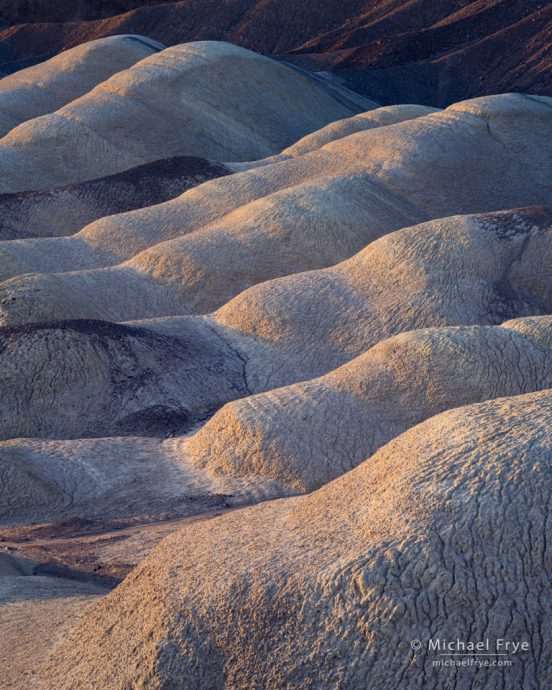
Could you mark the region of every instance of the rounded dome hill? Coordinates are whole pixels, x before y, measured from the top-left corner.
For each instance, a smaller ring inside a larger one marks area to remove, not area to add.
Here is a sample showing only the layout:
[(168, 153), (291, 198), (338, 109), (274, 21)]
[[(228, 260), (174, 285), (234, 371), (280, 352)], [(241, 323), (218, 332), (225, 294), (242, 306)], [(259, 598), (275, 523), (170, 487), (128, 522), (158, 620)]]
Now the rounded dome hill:
[[(551, 536), (546, 506), (552, 489), (550, 468), (552, 409), (550, 390), (451, 410), (407, 431), (354, 470), (308, 496), (270, 502), (190, 526), (165, 539), (117, 589), (92, 608), (62, 638), (40, 670), (34, 689), (68, 688), (85, 687), (92, 677), (98, 690), (122, 690), (129, 687), (192, 688), (303, 687), (314, 682), (317, 688), (362, 687), (395, 690), (398, 682), (412, 688), (439, 687), (443, 671), (432, 663), (440, 657), (429, 650), (428, 639), (528, 641), (531, 649), (507, 668), (469, 668), (470, 681), (488, 689), (550, 685), (552, 677), (544, 640), (550, 633), (551, 607), (547, 545)], [(413, 639), (422, 641), (419, 651), (410, 646)]]
[(87, 93), (52, 113), (22, 124), (0, 140), (0, 191), (4, 193), (26, 191), (83, 181), (117, 172), (162, 158), (180, 155), (197, 156), (219, 161), (242, 161), (260, 158), (277, 153), (307, 134), (333, 121), (368, 109), (376, 105), (351, 91), (349, 98), (338, 97), (321, 82), (284, 64), (228, 43), (206, 41), (180, 45), (157, 52), (100, 83)]

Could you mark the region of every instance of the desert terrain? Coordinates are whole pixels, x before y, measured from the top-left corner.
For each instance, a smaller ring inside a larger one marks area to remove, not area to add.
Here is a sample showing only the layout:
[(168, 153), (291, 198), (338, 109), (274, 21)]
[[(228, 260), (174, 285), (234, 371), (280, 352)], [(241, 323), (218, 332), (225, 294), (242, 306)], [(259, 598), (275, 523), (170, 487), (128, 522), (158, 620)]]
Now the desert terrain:
[[(441, 690), (530, 690), (552, 688), (550, 509), (552, 480), (552, 127), (550, 3), (440, 1), (316, 3), (309, 16), (304, 3), (288, 1), (51, 3), (12, 1), (0, 10), (0, 227), (0, 614), (1, 690)], [(490, 643), (471, 665), (442, 664), (469, 655), (430, 645), (431, 640)]]

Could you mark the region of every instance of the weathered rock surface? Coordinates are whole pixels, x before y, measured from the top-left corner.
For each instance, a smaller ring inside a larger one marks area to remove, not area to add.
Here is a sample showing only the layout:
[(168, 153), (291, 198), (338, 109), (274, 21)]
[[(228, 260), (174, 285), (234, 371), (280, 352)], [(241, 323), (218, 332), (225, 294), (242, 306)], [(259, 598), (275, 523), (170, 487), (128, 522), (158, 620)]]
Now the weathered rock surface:
[[(284, 275), (329, 266), (350, 256), (383, 234), (428, 219), (463, 213), (550, 202), (552, 191), (552, 151), (549, 134), (552, 117), (551, 99), (509, 95), (464, 102), (441, 112), (343, 137), (303, 156), (209, 182), (165, 204), (93, 224), (75, 237), (3, 243), (0, 322), (6, 325), (63, 318), (140, 319), (177, 314), (206, 313), (217, 308), (251, 285)], [(5, 279), (38, 269), (52, 271), (63, 269), (72, 272)], [(98, 270), (81, 270), (87, 266), (96, 269), (138, 251), (126, 262)]]
[(33, 190), (84, 181), (125, 170), (157, 159), (181, 155), (197, 156), (215, 160), (251, 160), (277, 153), (303, 136), (335, 120), (369, 109), (374, 103), (351, 91), (346, 99), (342, 89), (337, 96), (320, 81), (268, 58), (227, 43), (198, 42), (177, 46), (161, 51), (114, 75), (81, 97), (52, 113), (21, 124), (0, 140), (0, 192), (8, 193)]
[(438, 111), (438, 109), (419, 105), (405, 104), (378, 108), (347, 118), (333, 122), (321, 129), (308, 135), (278, 154), (255, 162), (235, 163), (230, 163), (229, 167), (235, 171), (246, 170), (279, 162), (315, 151), (330, 143), (356, 133), (384, 126), (395, 124), (427, 115)]
[[(66, 521), (72, 518), (81, 521), (93, 521), (104, 528), (121, 520), (133, 522), (181, 518), (215, 510), (223, 506), (227, 508), (295, 493), (280, 482), (256, 477), (222, 475), (217, 477), (195, 468), (185, 455), (186, 439), (179, 438), (126, 437), (111, 438), (59, 440), (17, 439), (0, 442), (0, 525), (7, 526)], [(3, 565), (0, 560), (0, 576)]]
[[(324, 184), (324, 167), (344, 173), (346, 178), (335, 191), (334, 195), (346, 193), (345, 181), (355, 182), (346, 177), (346, 162), (337, 163), (328, 155), (325, 160), (311, 166), (308, 161), (294, 172), (293, 165), (271, 167), (259, 175), (253, 173), (236, 176), (196, 190), (193, 195), (185, 195), (168, 203), (139, 209), (134, 212), (99, 219), (70, 240), (35, 242), (0, 243), (0, 276), (4, 279), (26, 272), (71, 270), (77, 268), (95, 268), (129, 259), (153, 245), (188, 233), (224, 219), (230, 213), (237, 211), (247, 225), (259, 225), (265, 235), (277, 224), (306, 221), (309, 199), (309, 189), (302, 193), (299, 184), (320, 178)], [(254, 163), (235, 164), (199, 163), (199, 165), (220, 166), (221, 170), (250, 169), (298, 155), (345, 136), (355, 130), (370, 129), (426, 115), (432, 110), (418, 106), (393, 106), (364, 113), (332, 124), (295, 144), (286, 153)], [(153, 194), (155, 188), (150, 179), (157, 167), (166, 163), (159, 161), (103, 180), (70, 186), (70, 193), (78, 192), (79, 199), (70, 198), (78, 212), (81, 194), (92, 193), (93, 197), (102, 196), (95, 207), (101, 209), (118, 190), (118, 183), (124, 183), (121, 193), (125, 194), (127, 182), (134, 185), (137, 172), (145, 175), (144, 196)], [(42, 203), (50, 210), (52, 194), (56, 204), (66, 201), (66, 190), (49, 190), (45, 192), (30, 192), (4, 196), (4, 203), (0, 208), (6, 224), (16, 222), (24, 228), (29, 226), (27, 209), (25, 201), (42, 214)], [(332, 214), (331, 204), (324, 204), (326, 184), (317, 195), (314, 189), (310, 213), (328, 213), (335, 224), (335, 209)], [(358, 215), (358, 208), (363, 202), (358, 193), (343, 200), (353, 205), (349, 215)], [(346, 215), (345, 203), (339, 203), (339, 223), (344, 224)], [(271, 198), (271, 193), (283, 192), (281, 197)], [(249, 203), (260, 202), (249, 210)], [(266, 207), (262, 206), (262, 197), (266, 197)], [(193, 161), (197, 160), (184, 158), (173, 160)], [(43, 235), (47, 235), (49, 222)], [(288, 219), (293, 214), (297, 217)]]
[(28, 575), (0, 572), (0, 651), (3, 661), (0, 678), (0, 689), (5, 690), (20, 690), (36, 670), (39, 663), (55, 642), (65, 623), (69, 620), (75, 620), (85, 611), (86, 607), (100, 596), (106, 593), (106, 590), (88, 583), (66, 580), (56, 577)]
[[(459, 80), (487, 50), (517, 36), (533, 44), (501, 54), (499, 69), (519, 78), (516, 56), (521, 54), (528, 84), (548, 59), (542, 53), (547, 8), (490, 0), (438, 2), (316, 3), (303, 26), (305, 3), (185, 0), (90, 24), (56, 24), (56, 35), (64, 47), (144, 21), (169, 34), (235, 33), (241, 43), (270, 41), (271, 51), (294, 50), (293, 66), (227, 44), (203, 41), (163, 50), (155, 41), (127, 35), (86, 44), (0, 82), (0, 656), (11, 667), (0, 673), (0, 690), (281, 688), (425, 690), (445, 683), (455, 690), (530, 690), (551, 685), (549, 528), (552, 372), (552, 98), (514, 94), (464, 101), (441, 111), (417, 104), (379, 108), (343, 84), (379, 84), (386, 98), (403, 79), (425, 100), (445, 102)], [(527, 640), (530, 647), (504, 671), (476, 666), (456, 675), (434, 665), (427, 638)], [(18, 59), (16, 46), (52, 26), (0, 31), (0, 61)], [(105, 15), (105, 2), (73, 6), (74, 17)], [(289, 31), (269, 38), (264, 20), (271, 16)], [(54, 16), (60, 4), (30, 0), (35, 11)], [(122, 586), (95, 607), (86, 604), (129, 575)], [(492, 84), (503, 84), (495, 65), (484, 61)], [(49, 57), (47, 38), (28, 49)], [(275, 498), (282, 499), (242, 512), (233, 509)], [(413, 32), (388, 39), (409, 20)], [(458, 47), (467, 64), (456, 71)]]
[(550, 388), (552, 384), (552, 317), (533, 317), (508, 322), (499, 327), (475, 326), (414, 331), (383, 341), (355, 360), (323, 377), (228, 403), (190, 438), (119, 438), (40, 441), (27, 438), (0, 442), (0, 524), (52, 521), (70, 517), (105, 521), (158, 515), (193, 515), (206, 511), (222, 496), (227, 507), (313, 490), (350, 470), (391, 439), (435, 414), (460, 405)]
[[(199, 158), (183, 156), (158, 160), (117, 174), (81, 183), (49, 189), (44, 191), (0, 195), (0, 240), (9, 240), (37, 237), (49, 238), (74, 234), (92, 222), (110, 216), (162, 203), (181, 195), (185, 191), (208, 180), (226, 175), (231, 171), (223, 165)], [(17, 247), (17, 255), (22, 263), (26, 243), (0, 245), (5, 256), (10, 254), (10, 248)], [(43, 256), (42, 252), (33, 251), (35, 245), (31, 243), (30, 248), (32, 253), (27, 268), (36, 264)], [(51, 248), (59, 260), (58, 247), (50, 243), (44, 247), (46, 256)], [(83, 257), (84, 266), (88, 265)], [(104, 225), (110, 221), (104, 220)]]
[[(488, 214), (446, 218), (398, 231), (377, 240), (349, 260), (330, 268), (298, 274), (259, 284), (243, 292), (215, 313), (213, 319), (243, 340), (249, 361), (246, 368), (250, 390), (271, 388), (325, 373), (361, 354), (379, 341), (404, 331), (446, 325), (497, 324), (515, 317), (550, 313), (552, 305), (548, 280), (551, 222), (549, 207)], [(244, 336), (255, 339), (260, 354), (254, 350)]]
[[(96, 249), (116, 243), (121, 224), (125, 226), (143, 224), (148, 215), (147, 211), (123, 218), (111, 219), (105, 217), (162, 203), (209, 179), (225, 175), (230, 171), (250, 169), (256, 165), (267, 165), (315, 150), (325, 144), (358, 131), (391, 124), (429, 114), (433, 109), (422, 106), (401, 105), (377, 109), (335, 122), (302, 139), (280, 154), (259, 161), (227, 165), (190, 157), (176, 157), (155, 161), (124, 172), (90, 181), (41, 191), (0, 195), (0, 241), (32, 237), (55, 237), (73, 234), (95, 220), (102, 219), (101, 224), (87, 229), (81, 236), (84, 242)], [(168, 239), (176, 230), (167, 224), (168, 214), (156, 208), (156, 235), (152, 234), (154, 242), (162, 237), (159, 233), (164, 230)], [(127, 258), (138, 251), (135, 232), (134, 241), (120, 244), (117, 258)], [(42, 253), (33, 252), (28, 260), (27, 269), (40, 270)], [(68, 251), (67, 245), (55, 246), (51, 249), (64, 258)], [(19, 244), (16, 251), (21, 262), (25, 256), (25, 244)], [(128, 257), (120, 252), (129, 244)], [(8, 253), (13, 245), (4, 245), (2, 250)], [(178, 224), (178, 217), (173, 213), (170, 219)], [(141, 239), (148, 242), (145, 231)], [(109, 226), (111, 222), (112, 230), (110, 239)], [(82, 256), (79, 261), (87, 265)], [(139, 246), (145, 249), (147, 243)]]
[[(192, 316), (145, 320), (123, 326), (94, 320), (0, 328), (0, 436), (69, 437), (182, 431), (232, 399), (322, 375), (360, 355), (383, 339), (409, 330), (448, 325), (498, 324), (508, 319), (551, 312), (550, 271), (550, 210), (544, 207), (500, 213), (448, 218), (397, 231), (377, 240), (352, 258), (336, 266), (261, 283), (244, 292), (209, 317)], [(59, 293), (56, 302), (63, 318), (62, 303), (70, 309), (95, 306), (74, 293), (81, 301), (67, 302), (67, 290), (54, 276), (46, 276)], [(29, 292), (36, 310), (40, 303), (36, 293)]]
[(301, 64), (312, 69), (331, 70), (336, 76), (360, 90), (366, 90), (381, 103), (405, 102), (412, 101), (439, 106), (478, 95), (516, 91), (551, 95), (549, 74), (552, 68), (549, 51), (545, 47), (550, 41), (552, 3), (539, 0), (427, 0), (420, 2), (406, 0), (384, 9), (381, 3), (375, 3), (382, 14), (370, 17), (370, 10), (356, 22), (342, 26), (301, 46), (295, 53)]
[(424, 420), (448, 409), (495, 398), (511, 396), (552, 387), (552, 317), (535, 317), (507, 322), (500, 327), (480, 326), (430, 329), (408, 332), (381, 342), (353, 361), (321, 378), (276, 389), (227, 404), (194, 435), (186, 446), (186, 455), (195, 466), (214, 477), (225, 475), (273, 479), (297, 491), (311, 491), (352, 469), (388, 441)]
[(3, 370), (1, 386), (0, 423), (1, 437), (39, 436), (63, 438), (105, 435), (131, 435), (136, 432), (159, 434), (185, 431), (217, 406), (214, 402), (247, 394), (242, 358), (212, 330), (192, 320), (178, 338), (140, 327), (82, 320), (4, 330), (1, 335), (0, 366)]
[(0, 137), (4, 136), (12, 129), (23, 122), (42, 115), (53, 112), (83, 95), (119, 71), (125, 70), (141, 60), (162, 50), (164, 46), (156, 41), (140, 36), (127, 35), (105, 38), (89, 42), (62, 53), (51, 59), (36, 66), (27, 68), (0, 80)]
[[(548, 639), (551, 631), (549, 520), (552, 395), (547, 391), (452, 410), (426, 421), (392, 441), (352, 472), (310, 495), (262, 504), (193, 526), (167, 538), (115, 591), (89, 610), (81, 623), (66, 632), (41, 670), (34, 688), (51, 688), (53, 678), (59, 690), (85, 688), (93, 677), (97, 690), (136, 687), (174, 688), (301, 687), (376, 687), (380, 689), (440, 687), (444, 671), (431, 663), (440, 657), (428, 651), (428, 639), (465, 640), (505, 639), (528, 642), (530, 650), (513, 655), (512, 666), (500, 668), (471, 667), (453, 681), (453, 687), (526, 688), (551, 685)], [(421, 640), (421, 651), (412, 651), (410, 641)]]

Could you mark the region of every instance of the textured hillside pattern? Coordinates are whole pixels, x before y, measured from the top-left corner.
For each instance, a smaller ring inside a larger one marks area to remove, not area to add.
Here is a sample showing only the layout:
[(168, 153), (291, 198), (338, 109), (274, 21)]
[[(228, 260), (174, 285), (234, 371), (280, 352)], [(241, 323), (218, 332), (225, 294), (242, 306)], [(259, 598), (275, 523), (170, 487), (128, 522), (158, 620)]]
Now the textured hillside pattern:
[(249, 397), (227, 405), (192, 438), (187, 448), (190, 459), (214, 476), (226, 475), (261, 476), (279, 481), (290, 488), (302, 492), (314, 490), (353, 468), (394, 436), (441, 411), (468, 403), (552, 387), (552, 323), (549, 316), (507, 322), (500, 327), (471, 327), (439, 328), (408, 332), (381, 342), (350, 363), (321, 378)]
[[(134, 688), (201, 690), (251, 688), (529, 690), (550, 686), (549, 516), (552, 403), (552, 97), (514, 92), (460, 101), (443, 108), (411, 103), (380, 105), (365, 74), (394, 90), (395, 70), (436, 61), (499, 38), (504, 28), (532, 21), (548, 8), (497, 2), (393, 2), (310, 4), (291, 2), (159, 3), (75, 3), (59, 23), (64, 4), (31, 0), (27, 26), (18, 26), (18, 3), (5, 4), (0, 54), (41, 35), (42, 61), (0, 81), (0, 638), (6, 667), (0, 671), (0, 690), (127, 690)], [(529, 646), (506, 667), (436, 668), (428, 639), (525, 640)], [(510, 61), (540, 50), (537, 40), (530, 49), (504, 51), (504, 67), (516, 78)], [(211, 37), (213, 33), (271, 54), (289, 53), (284, 62)], [(447, 103), (450, 82), (445, 68), (439, 75), (439, 106)], [(65, 50), (54, 56), (46, 46), (52, 26)], [(184, 14), (193, 43), (176, 40)], [(424, 93), (412, 71), (409, 88)], [(366, 87), (367, 98), (346, 86)]]
[[(528, 641), (532, 646), (504, 674), (487, 668), (471, 670), (468, 681), (490, 689), (539, 686), (552, 683), (546, 640), (550, 634), (549, 559), (548, 555), (552, 400), (550, 391), (489, 402), (446, 412), (403, 434), (350, 473), (309, 496), (268, 503), (218, 518), (167, 538), (111, 595), (88, 611), (84, 621), (61, 641), (33, 687), (47, 690), (54, 676), (60, 688), (84, 688), (91, 677), (99, 690), (138, 687), (177, 688), (297, 687), (342, 688), (350, 687), (413, 688), (442, 687), (442, 669), (433, 668), (434, 652), (411, 650), (410, 640), (503, 638)], [(451, 687), (466, 687), (458, 676)]]
[(0, 71), (9, 72), (85, 42), (115, 34), (136, 33), (147, 35), (167, 45), (199, 40), (225, 40), (268, 55), (276, 55), (320, 71), (332, 70), (337, 79), (344, 79), (383, 103), (415, 102), (443, 106), (462, 99), (503, 92), (520, 91), (552, 95), (550, 78), (552, 67), (549, 48), (551, 37), (552, 4), (544, 0), (322, 0), (309, 4), (301, 0), (229, 0), (224, 3), (204, 0), (184, 0), (159, 4), (158, 0), (116, 0), (109, 2), (31, 1), (7, 0), (0, 11), (0, 18), (12, 25), (0, 30)]
[[(23, 436), (58, 437), (93, 436), (140, 431), (186, 429), (229, 400), (324, 374), (358, 356), (380, 340), (404, 331), (445, 325), (494, 324), (516, 317), (552, 312), (550, 286), (550, 210), (543, 208), (469, 217), (456, 217), (400, 230), (376, 241), (345, 263), (320, 271), (305, 272), (254, 286), (208, 317), (188, 316), (146, 320), (125, 324), (87, 320), (0, 327), (0, 367), (3, 404), (0, 410), (0, 438)], [(68, 296), (64, 286), (48, 276), (58, 304)], [(18, 301), (27, 294), (21, 289), (8, 304), (19, 310)]]
[[(371, 103), (351, 91), (345, 99), (342, 88), (338, 93), (307, 74), (230, 44), (211, 42), (199, 42), (174, 47), (152, 54), (126, 70), (120, 71), (82, 96), (50, 113), (23, 123), (0, 138), (0, 193), (27, 191), (88, 180), (171, 156), (190, 155), (222, 161), (250, 160), (278, 152), (301, 137), (336, 119), (368, 109)], [(46, 69), (42, 64), (34, 70)]]
[[(552, 388), (552, 325), (550, 317), (530, 317), (508, 322), (499, 327), (474, 326), (411, 331), (382, 342), (348, 364), (319, 379), (240, 399), (227, 405), (190, 438), (159, 439), (134, 437), (63, 441), (13, 440), (0, 443), (0, 482), (3, 498), (0, 519), (4, 524), (34, 520), (58, 520), (68, 516), (92, 519), (142, 515), (169, 508), (181, 515), (199, 511), (193, 497), (226, 495), (231, 506), (315, 489), (352, 469), (393, 437), (440, 412), (459, 405)], [(186, 428), (185, 414), (159, 406), (142, 410), (105, 433), (124, 433), (138, 430), (152, 432)], [(73, 428), (63, 412), (56, 409), (61, 431)], [(115, 421), (119, 411), (114, 407), (112, 414)]]
[(162, 50), (164, 46), (154, 41), (135, 36), (121, 36), (97, 40), (69, 50), (39, 65), (22, 70), (1, 80), (0, 85), (0, 136), (4, 136), (12, 129), (23, 122), (57, 110), (68, 103), (77, 99), (116, 73), (130, 67), (144, 58)]
[(208, 180), (228, 174), (230, 170), (224, 165), (199, 158), (181, 156), (157, 160), (117, 174), (99, 178), (87, 182), (52, 188), (41, 191), (0, 195), (0, 240), (9, 240), (33, 237), (52, 237), (72, 235), (100, 218), (162, 203), (181, 195), (184, 191)]
[(447, 215), (546, 203), (552, 197), (552, 145), (548, 136), (552, 115), (551, 99), (509, 95), (470, 101), (420, 117), (408, 110), (402, 123), (373, 127), (326, 143), (321, 148), (275, 163), (216, 180), (191, 191), (166, 204), (94, 222), (74, 237), (2, 243), (0, 259), (0, 323), (5, 325), (80, 318), (118, 321), (214, 311), (249, 286), (277, 277), (328, 266), (347, 258), (380, 236), (404, 226)]

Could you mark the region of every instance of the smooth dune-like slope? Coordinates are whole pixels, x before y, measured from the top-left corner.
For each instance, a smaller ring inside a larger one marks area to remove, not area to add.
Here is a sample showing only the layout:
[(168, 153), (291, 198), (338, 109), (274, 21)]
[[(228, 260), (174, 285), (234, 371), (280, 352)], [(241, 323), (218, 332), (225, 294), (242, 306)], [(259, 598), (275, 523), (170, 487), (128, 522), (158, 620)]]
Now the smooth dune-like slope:
[(105, 589), (97, 587), (92, 583), (34, 574), (27, 563), (27, 573), (19, 572), (19, 563), (11, 562), (8, 554), (2, 553), (0, 557), (0, 604), (1, 608), (0, 629), (1, 651), (5, 661), (2, 665), (1, 680), (2, 690), (21, 690), (32, 677), (38, 663), (55, 642), (66, 621), (82, 614), (86, 606), (105, 593)]
[[(498, 324), (509, 318), (552, 312), (550, 284), (550, 209), (537, 208), (477, 216), (453, 217), (401, 230), (377, 240), (351, 259), (332, 268), (293, 275), (253, 286), (209, 317), (175, 317), (147, 320), (127, 325), (77, 321), (65, 323), (0, 328), (0, 436), (73, 437), (186, 429), (209, 411), (245, 395), (319, 376), (359, 356), (379, 341), (407, 330), (447, 325)], [(65, 286), (48, 276), (59, 293), (58, 304), (67, 296)]]
[(119, 71), (125, 70), (141, 60), (158, 52), (164, 48), (162, 44), (142, 36), (127, 35), (105, 38), (89, 42), (64, 52), (36, 66), (27, 68), (0, 80), (0, 137), (4, 136), (12, 129), (23, 122), (54, 111), (83, 95)]
[(438, 111), (434, 108), (412, 104), (402, 104), (379, 108), (348, 118), (336, 121), (319, 130), (308, 135), (278, 154), (255, 162), (235, 163), (229, 163), (230, 168), (235, 171), (245, 170), (278, 162), (311, 152), (321, 148), (327, 144), (355, 133), (380, 127), (390, 125), (424, 116)]
[(446, 218), (397, 231), (374, 242), (349, 260), (328, 269), (303, 273), (259, 284), (242, 293), (215, 313), (213, 318), (232, 332), (251, 337), (266, 349), (270, 344), (276, 354), (270, 366), (259, 367), (256, 354), (252, 354), (250, 385), (261, 380), (264, 388), (289, 383), (293, 376), (304, 378), (327, 372), (365, 351), (380, 340), (407, 330), (446, 325), (497, 324), (519, 316), (550, 313), (552, 309), (549, 275), (551, 218), (549, 207), (471, 216)]
[[(226, 175), (231, 171), (223, 165), (199, 158), (181, 156), (159, 160), (116, 174), (81, 183), (39, 191), (0, 195), (0, 239), (5, 240), (38, 237), (48, 238), (71, 235), (100, 218), (162, 203), (181, 195), (185, 191), (208, 180)], [(10, 256), (10, 248), (14, 248), (23, 268), (26, 243), (13, 244), (0, 244), (0, 257)], [(43, 254), (35, 244), (30, 243), (31, 254), (26, 269), (43, 258)], [(60, 261), (59, 251), (65, 247), (49, 243), (44, 246), (45, 254), (54, 253), (57, 257), (58, 270)], [(80, 259), (87, 266), (87, 256)], [(79, 261), (77, 251), (74, 261)], [(117, 221), (111, 221), (115, 226)]]
[[(145, 233), (150, 243), (158, 225), (155, 221), (159, 212), (174, 229), (179, 221), (181, 236), (146, 249), (124, 264), (103, 269), (46, 275), (26, 275), (6, 281), (1, 285), (1, 322), (6, 325), (63, 318), (139, 319), (176, 314), (205, 313), (217, 308), (247, 287), (276, 277), (331, 265), (348, 257), (385, 233), (429, 218), (509, 207), (512, 203), (523, 205), (549, 202), (552, 192), (552, 150), (548, 134), (552, 120), (551, 100), (511, 95), (465, 102), (438, 113), (345, 137), (303, 156), (208, 183), (159, 209), (148, 209), (137, 225), (123, 216), (122, 225), (129, 224), (109, 240), (104, 233), (100, 245), (102, 254), (90, 247), (107, 228), (101, 223), (75, 238), (51, 240), (56, 248), (68, 247), (66, 261), (74, 266), (74, 260), (107, 263), (123, 244), (128, 253), (134, 232), (139, 246)], [(48, 251), (43, 239), (4, 246), (3, 278), (33, 270), (27, 259), (35, 252), (36, 262), (53, 270), (63, 265), (63, 252)], [(119, 221), (116, 217), (107, 223), (108, 229)], [(196, 231), (207, 218), (209, 224)], [(23, 263), (17, 255), (21, 246)]]
[[(444, 669), (431, 663), (441, 657), (428, 649), (428, 639), (527, 641), (530, 649), (515, 656), (511, 666), (491, 669), (483, 665), (466, 668), (463, 677), (471, 684), (491, 690), (507, 687), (542, 687), (552, 682), (546, 641), (551, 631), (550, 568), (548, 546), (551, 537), (549, 520), (552, 401), (550, 390), (447, 411), (404, 433), (350, 473), (308, 496), (266, 503), (190, 527), (166, 538), (116, 590), (86, 612), (85, 618), (65, 634), (39, 672), (35, 688), (50, 688), (54, 678), (58, 689), (84, 687), (92, 677), (98, 690), (135, 687), (182, 688), (182, 682), (193, 688), (265, 687), (370, 688), (387, 689), (440, 687)], [(411, 640), (421, 640), (420, 650), (412, 650)]]
[(431, 329), (408, 332), (383, 341), (351, 362), (323, 377), (249, 397), (227, 404), (195, 434), (186, 448), (187, 455), (197, 467), (216, 477), (223, 475), (270, 478), (299, 491), (313, 490), (352, 469), (389, 440), (426, 419), (450, 408), (494, 398), (511, 396), (552, 387), (552, 317), (534, 317), (507, 322), (500, 327), (480, 326)]
[(335, 120), (369, 109), (373, 104), (357, 94), (334, 96), (324, 84), (303, 73), (267, 58), (230, 44), (217, 42), (197, 42), (166, 49), (109, 78), (85, 95), (53, 113), (22, 124), (0, 140), (0, 193), (19, 192), (82, 181), (117, 172), (158, 159), (178, 155), (192, 155), (217, 160), (250, 160), (277, 153), (301, 137)]

